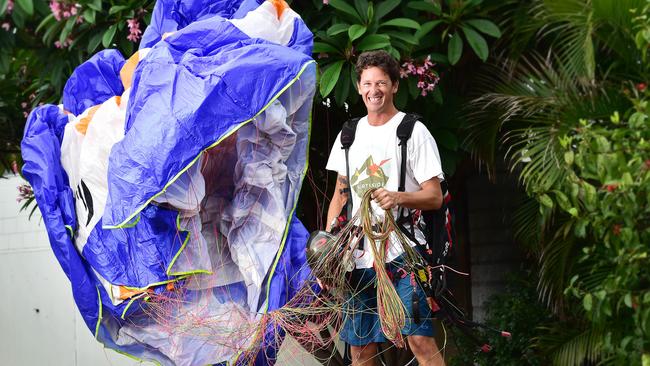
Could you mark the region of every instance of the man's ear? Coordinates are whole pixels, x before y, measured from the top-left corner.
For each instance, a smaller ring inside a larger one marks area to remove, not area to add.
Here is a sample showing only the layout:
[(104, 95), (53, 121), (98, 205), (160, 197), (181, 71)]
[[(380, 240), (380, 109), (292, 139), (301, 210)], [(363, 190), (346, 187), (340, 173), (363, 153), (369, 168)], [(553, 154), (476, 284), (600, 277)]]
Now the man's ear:
[(360, 94), (358, 95), (362, 95), (362, 93), (360, 87), (360, 83), (359, 80), (356, 84), (358, 93)]
[(393, 86), (392, 90), (393, 94), (396, 94), (398, 90), (399, 86), (399, 80), (397, 81), (393, 84)]

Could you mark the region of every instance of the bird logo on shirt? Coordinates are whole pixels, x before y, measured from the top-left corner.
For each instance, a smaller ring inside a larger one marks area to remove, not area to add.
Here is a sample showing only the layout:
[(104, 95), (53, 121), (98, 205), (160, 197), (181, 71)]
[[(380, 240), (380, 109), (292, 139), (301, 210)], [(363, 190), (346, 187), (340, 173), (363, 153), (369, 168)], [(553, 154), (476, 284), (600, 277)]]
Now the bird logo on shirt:
[(382, 167), (392, 159), (388, 159), (382, 160), (379, 164), (375, 163), (372, 156), (369, 156), (365, 161), (361, 167), (356, 169), (355, 172), (351, 178), (351, 184), (356, 194), (361, 198), (365, 192), (370, 189), (383, 187), (388, 180), (388, 176), (385, 173)]

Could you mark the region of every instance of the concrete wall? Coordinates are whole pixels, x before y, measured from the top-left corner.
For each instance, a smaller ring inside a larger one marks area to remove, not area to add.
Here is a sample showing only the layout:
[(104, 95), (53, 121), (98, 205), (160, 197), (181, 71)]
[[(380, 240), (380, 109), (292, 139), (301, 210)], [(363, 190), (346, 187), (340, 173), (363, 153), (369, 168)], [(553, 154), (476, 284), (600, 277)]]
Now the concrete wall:
[[(16, 187), (23, 182), (21, 178), (12, 176), (0, 180), (0, 292), (2, 296), (0, 303), (0, 366), (89, 366), (118, 366), (137, 365), (141, 363), (108, 349), (104, 349), (95, 339), (84, 323), (74, 303), (69, 282), (53, 254), (38, 209), (29, 221), (27, 211), (19, 212), (20, 205), (16, 201), (18, 192)], [(290, 339), (283, 344), (277, 365), (319, 365), (294, 341)]]
[(485, 311), (484, 302), (492, 295), (504, 288), (505, 284), (505, 275), (509, 272), (518, 270), (523, 260), (523, 255), (514, 242), (512, 226), (512, 215), (519, 202), (522, 194), (516, 182), (502, 169), (497, 174), (497, 178), (495, 182), (490, 181), (486, 174), (475, 173), (466, 179), (467, 211), (467, 235), (470, 246), (471, 290), (471, 300), (473, 311), (473, 319), (481, 321), (485, 319)]
[(16, 187), (23, 182), (20, 177), (8, 176), (7, 179), (0, 179), (0, 289), (3, 301), (0, 302), (0, 364), (9, 366), (46, 365), (81, 365), (116, 366), (135, 365), (140, 363), (112, 351), (105, 349), (98, 343), (85, 325), (74, 304), (68, 280), (55, 258), (50, 248), (48, 239), (38, 209), (29, 221), (27, 211), (19, 212), (20, 204), (16, 203), (17, 191)]

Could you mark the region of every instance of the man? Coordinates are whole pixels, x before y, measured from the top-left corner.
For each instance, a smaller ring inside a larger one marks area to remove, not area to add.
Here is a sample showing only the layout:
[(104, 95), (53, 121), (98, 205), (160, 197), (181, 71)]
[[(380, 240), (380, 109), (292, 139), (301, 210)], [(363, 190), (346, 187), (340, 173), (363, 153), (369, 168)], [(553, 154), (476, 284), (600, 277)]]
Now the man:
[[(372, 51), (361, 54), (356, 65), (358, 90), (367, 109), (367, 115), (359, 120), (354, 141), (349, 150), (349, 165), (350, 183), (347, 178), (345, 154), (341, 147), (340, 133), (331, 151), (326, 169), (338, 172), (336, 186), (328, 210), (328, 223), (334, 225), (339, 214), (352, 193), (353, 212), (348, 212), (349, 218), (359, 209), (362, 196), (369, 189), (376, 189), (373, 195), (375, 211), (390, 210), (396, 213), (397, 208), (428, 210), (441, 208), (442, 196), (439, 179), (443, 177), (437, 146), (432, 136), (421, 122), (416, 123), (407, 145), (407, 166), (405, 192), (398, 192), (401, 155), (396, 130), (405, 114), (397, 110), (393, 99), (399, 87), (399, 64), (386, 51)], [(353, 295), (340, 338), (350, 345), (353, 365), (378, 365), (377, 356), (378, 344), (387, 340), (381, 331), (377, 309), (376, 289), (373, 284), (363, 283), (374, 280), (373, 257), (368, 245), (376, 245), (365, 240), (365, 250), (354, 250), (355, 268), (350, 275), (351, 280), (359, 283), (359, 288), (364, 288)], [(421, 288), (412, 285), (410, 276), (405, 276), (394, 283), (407, 312), (407, 322), (402, 332), (420, 365), (444, 366), (444, 361), (435, 341), (430, 308), (432, 300), (426, 298)], [(399, 263), (404, 250), (394, 239), (389, 244), (386, 261)], [(413, 305), (418, 307), (420, 322), (414, 321)], [(424, 235), (417, 228), (415, 232), (417, 240), (424, 241)], [(414, 301), (414, 289), (416, 294), (420, 301)]]

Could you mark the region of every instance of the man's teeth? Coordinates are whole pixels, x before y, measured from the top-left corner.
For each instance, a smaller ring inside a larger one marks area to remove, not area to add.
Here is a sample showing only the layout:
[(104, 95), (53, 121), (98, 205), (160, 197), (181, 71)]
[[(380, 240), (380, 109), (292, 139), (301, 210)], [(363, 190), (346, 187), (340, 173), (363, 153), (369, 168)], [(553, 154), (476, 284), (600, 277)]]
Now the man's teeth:
[(369, 97), (369, 99), (368, 97), (369, 101), (374, 102), (380, 101), (381, 97)]

